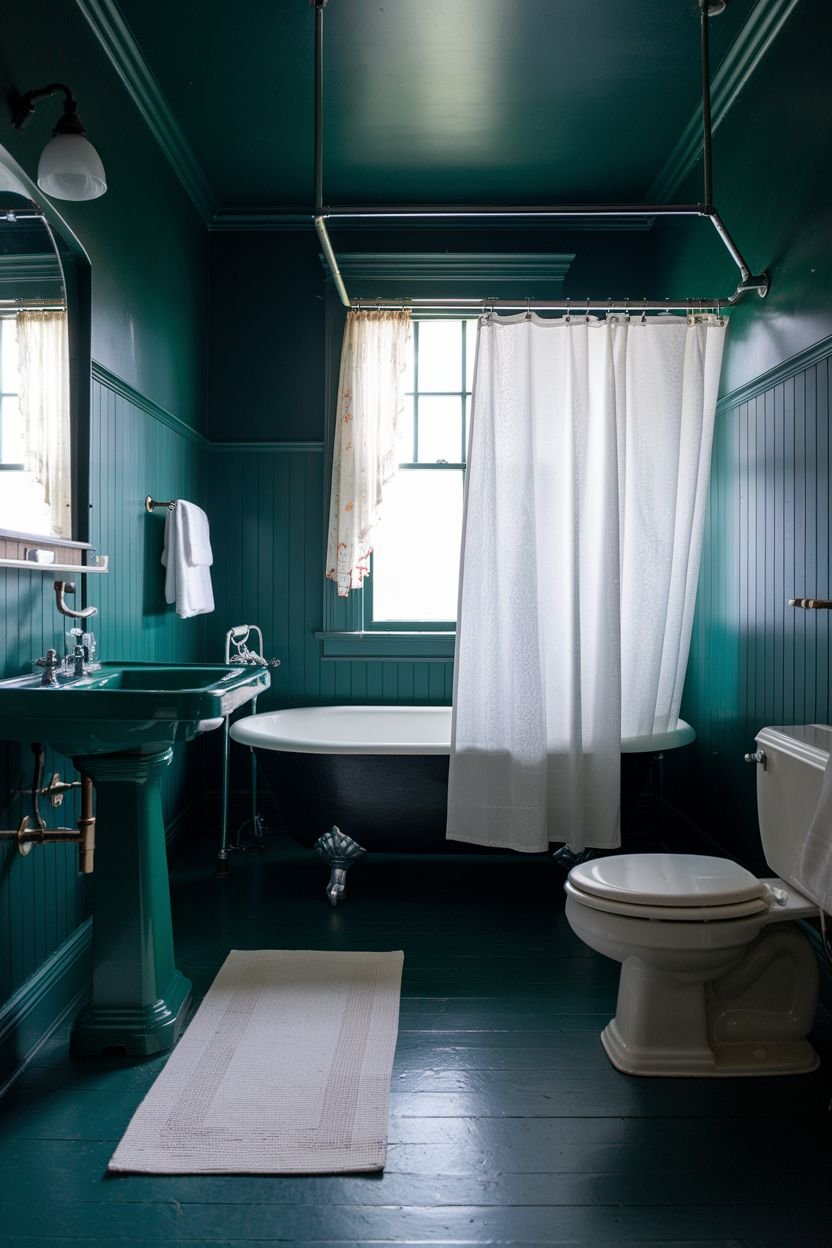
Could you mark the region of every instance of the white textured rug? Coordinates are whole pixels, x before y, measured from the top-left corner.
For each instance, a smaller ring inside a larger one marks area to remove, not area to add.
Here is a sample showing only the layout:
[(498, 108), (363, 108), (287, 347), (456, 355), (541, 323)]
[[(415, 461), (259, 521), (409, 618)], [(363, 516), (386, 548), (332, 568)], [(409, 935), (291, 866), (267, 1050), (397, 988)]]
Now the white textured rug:
[(156, 1173), (326, 1173), (383, 1170), (386, 1158), (390, 1077), (397, 1034), (403, 953), (292, 951), (232, 951), (175, 1050), (133, 1118), (109, 1165), (109, 1171)]

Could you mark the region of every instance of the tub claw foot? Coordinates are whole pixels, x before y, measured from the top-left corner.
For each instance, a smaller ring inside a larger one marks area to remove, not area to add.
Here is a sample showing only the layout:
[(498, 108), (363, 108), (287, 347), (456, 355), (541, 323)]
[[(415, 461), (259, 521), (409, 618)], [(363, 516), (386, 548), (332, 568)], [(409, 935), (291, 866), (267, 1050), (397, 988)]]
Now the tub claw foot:
[(350, 866), (364, 856), (367, 851), (351, 838), (341, 832), (336, 825), (331, 830), (319, 837), (313, 846), (321, 858), (331, 866), (331, 875), (325, 891), (330, 904), (334, 907), (346, 897), (346, 873)]

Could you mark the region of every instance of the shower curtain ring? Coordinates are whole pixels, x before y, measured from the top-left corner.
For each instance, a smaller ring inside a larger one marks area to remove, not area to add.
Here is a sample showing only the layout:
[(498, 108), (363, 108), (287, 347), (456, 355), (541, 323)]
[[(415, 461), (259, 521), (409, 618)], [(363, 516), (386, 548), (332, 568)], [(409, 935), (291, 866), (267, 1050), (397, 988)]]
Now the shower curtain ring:
[(646, 325), (646, 318), (647, 302), (646, 297), (643, 302), (643, 306), (640, 320), (642, 325)]
[(530, 298), (527, 298), (526, 304), (526, 308), (525, 319), (529, 321), (532, 319), (531, 308), (531, 303)]
[(587, 297), (586, 303), (585, 318), (585, 324), (590, 325), (590, 297)]

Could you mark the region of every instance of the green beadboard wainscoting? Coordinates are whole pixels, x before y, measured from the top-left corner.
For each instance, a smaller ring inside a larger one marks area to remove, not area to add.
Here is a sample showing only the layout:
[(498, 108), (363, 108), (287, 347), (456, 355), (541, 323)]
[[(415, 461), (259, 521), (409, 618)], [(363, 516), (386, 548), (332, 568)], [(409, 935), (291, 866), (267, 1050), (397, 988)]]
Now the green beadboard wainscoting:
[(324, 513), (329, 484), (324, 481), (324, 457), (322, 444), (215, 444), (208, 457), (208, 493), (210, 497), (217, 611), (207, 618), (207, 657), (221, 657), (226, 627), (238, 623), (257, 623), (263, 628), (267, 653), (281, 659), (281, 666), (273, 675), (272, 690), (258, 702), (258, 710), (277, 706), (340, 703), (450, 704), (452, 689), (452, 664), (447, 662), (331, 661), (321, 657), (321, 642), (314, 634), (321, 630), (324, 581)]
[(675, 806), (726, 851), (763, 871), (756, 818), (755, 769), (743, 762), (743, 753), (754, 750), (754, 733), (765, 724), (830, 722), (830, 612), (789, 608), (789, 597), (832, 597), (830, 533), (830, 383), (832, 379), (832, 338), (720, 402), (717, 416), (711, 483), (696, 617), (682, 713), (697, 729), (697, 742), (684, 759), (666, 760), (667, 790)]

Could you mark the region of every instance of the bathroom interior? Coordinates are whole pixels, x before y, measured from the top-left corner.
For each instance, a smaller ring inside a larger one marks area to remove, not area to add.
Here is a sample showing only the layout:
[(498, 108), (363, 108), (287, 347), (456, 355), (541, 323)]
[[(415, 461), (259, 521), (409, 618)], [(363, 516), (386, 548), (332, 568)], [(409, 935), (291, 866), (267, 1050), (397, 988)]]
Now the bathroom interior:
[[(759, 881), (785, 874), (763, 851), (758, 810), (766, 750), (813, 762), (795, 781), (810, 825), (819, 790), (823, 734), (830, 712), (830, 359), (832, 355), (832, 11), (820, 0), (700, 0), (589, 1), (401, 0), (255, 0), (238, 8), (132, 0), (0, 2), (0, 259), (0, 319), (33, 293), (68, 308), (72, 499), (54, 532), (21, 524), (0, 461), (0, 682), (29, 677), (51, 650), (72, 655), (69, 623), (94, 628), (97, 657), (105, 663), (223, 667), (229, 628), (256, 621), (273, 668), (236, 669), (261, 718), (288, 708), (450, 708), (455, 695), (455, 621), (427, 611), (385, 626), (374, 581), (342, 598), (325, 574), (345, 287), (353, 301), (411, 310), (414, 337), (464, 320), (462, 374), (471, 377), (479, 315), (651, 320), (664, 302), (693, 326), (705, 310), (726, 326), (702, 525), (702, 549), (680, 715), (696, 737), (645, 755), (646, 779), (622, 820), (623, 851), (728, 858), (755, 881), (741, 914), (760, 911)], [(546, 1243), (828, 1248), (832, 1071), (832, 969), (816, 904), (784, 902), (809, 990), (809, 1054), (773, 1072), (632, 1068), (598, 1036), (615, 1013), (621, 966), (581, 932), (563, 866), (548, 852), (509, 854), (454, 845), (373, 851), (349, 869), (348, 896), (324, 897), (327, 869), (310, 847), (337, 817), (287, 836), (319, 790), (304, 753), (286, 753), (273, 788), (240, 739), (183, 732), (158, 775), (160, 861), (134, 868), (162, 892), (136, 909), (136, 942), (147, 919), (200, 1002), (230, 949), (404, 950), (404, 974), (384, 1176), (106, 1175), (108, 1159), (169, 1053), (87, 1052), (69, 1033), (112, 949), (101, 934), (118, 927), (99, 881), (116, 879), (111, 845), (142, 834), (129, 799), (99, 787), (94, 871), (82, 871), (76, 840), (22, 846), (6, 831), (32, 825), (33, 745), (0, 694), (0, 1210), (0, 1243), (142, 1244), (165, 1237), (207, 1243)], [(62, 109), (58, 94), (36, 99), (23, 127), (13, 105), (26, 92), (65, 82), (106, 170), (106, 194), (79, 203), (49, 196), (37, 183), (38, 160)], [(148, 500), (195, 502), (210, 519), (214, 608), (183, 619), (167, 599), (161, 558), (169, 509)], [(49, 729), (38, 781), (78, 782), (38, 802), (49, 829), (84, 824), (89, 794), (72, 759), (86, 754)], [(12, 232), (36, 234), (45, 221), (61, 264), (21, 266)], [(702, 173), (746, 271), (705, 215), (663, 215), (648, 206), (710, 204)], [(410, 585), (428, 584), (438, 551), (415, 535), (397, 551), (412, 560)], [(708, 28), (712, 150), (702, 131), (701, 27)], [(70, 621), (59, 612), (54, 582), (73, 577), (64, 606), (97, 615)], [(300, 779), (300, 816), (281, 806), (291, 774)], [(770, 726), (799, 726), (797, 753), (776, 734), (756, 740)], [(22, 530), (53, 558), (30, 566)], [(590, 857), (570, 879), (592, 881), (603, 858)], [(42, 216), (28, 222), (15, 183)], [(191, 1016), (182, 987), (176, 1035)], [(549, 204), (590, 210), (546, 215)], [(412, 802), (392, 795), (393, 818)]]

